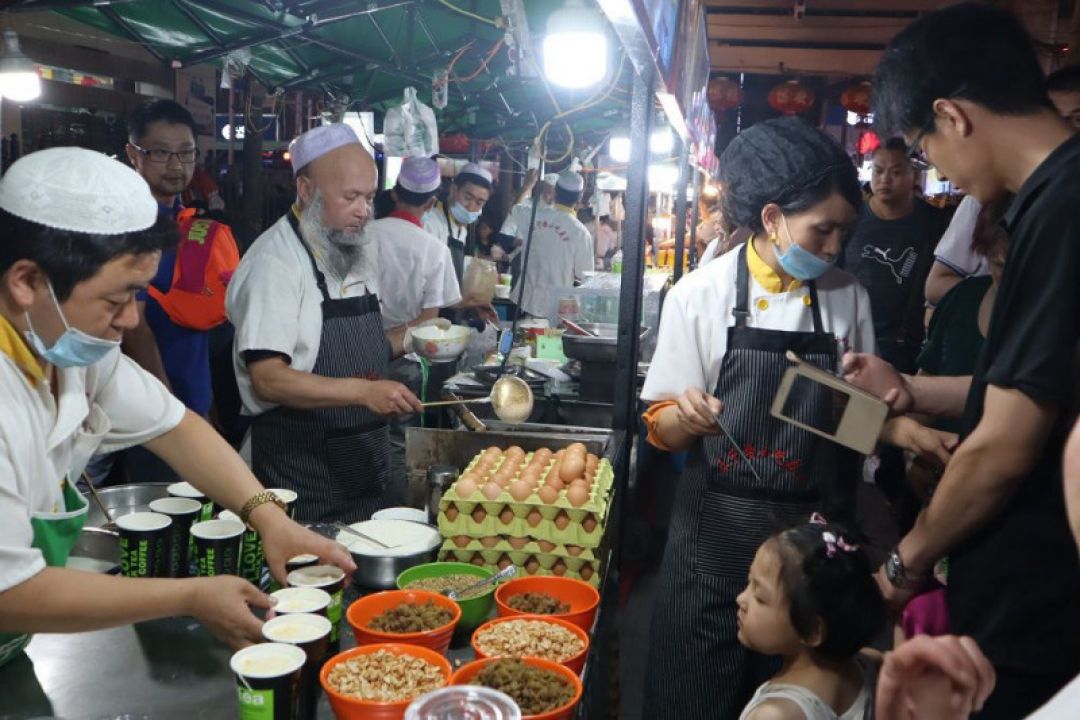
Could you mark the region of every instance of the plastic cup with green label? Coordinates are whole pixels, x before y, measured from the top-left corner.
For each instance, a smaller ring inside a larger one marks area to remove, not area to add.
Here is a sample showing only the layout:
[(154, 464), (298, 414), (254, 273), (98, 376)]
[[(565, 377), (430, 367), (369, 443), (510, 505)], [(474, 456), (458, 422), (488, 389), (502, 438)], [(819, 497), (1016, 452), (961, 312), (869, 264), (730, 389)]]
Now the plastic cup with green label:
[(191, 535), (194, 540), (197, 571), (198, 576), (213, 576), (227, 574), (238, 574), (245, 526), (238, 521), (222, 520), (218, 519), (195, 523), (191, 529)]
[[(249, 527), (245, 526), (238, 574), (257, 586), (261, 585), (263, 570), (265, 563), (265, 556), (262, 541), (257, 531)], [(238, 516), (230, 511), (224, 510), (218, 515), (218, 519), (241, 522)]]
[(190, 529), (202, 510), (202, 505), (198, 500), (178, 497), (167, 497), (152, 501), (149, 505), (151, 511), (169, 516), (172, 520), (166, 540), (166, 549), (169, 559), (167, 576), (175, 578), (187, 577), (189, 573), (190, 549), (191, 545)]
[(325, 616), (301, 613), (281, 615), (267, 621), (263, 626), (263, 636), (268, 642), (294, 645), (304, 650), (307, 659), (301, 672), (299, 692), (298, 713), (299, 720), (311, 720), (315, 718), (320, 689), (319, 672), (328, 655), (329, 639), (331, 624)]
[(294, 645), (281, 643), (263, 643), (245, 648), (235, 653), (230, 660), (230, 666), (237, 679), (237, 690), (241, 720), (293, 720), (297, 715), (301, 671), (308, 658), (304, 650)]
[(153, 512), (136, 512), (116, 518), (120, 544), (120, 564), (122, 574), (127, 577), (166, 577), (169, 569), (169, 560), (166, 550), (168, 530), (172, 522), (169, 516)]
[(345, 572), (334, 565), (317, 565), (292, 571), (287, 575), (287, 582), (290, 587), (305, 588), (316, 588), (327, 592), (332, 598), (327, 610), (327, 616), (333, 626), (330, 638), (330, 651), (336, 653), (340, 647), (340, 628), (343, 611), (343, 600), (345, 581)]

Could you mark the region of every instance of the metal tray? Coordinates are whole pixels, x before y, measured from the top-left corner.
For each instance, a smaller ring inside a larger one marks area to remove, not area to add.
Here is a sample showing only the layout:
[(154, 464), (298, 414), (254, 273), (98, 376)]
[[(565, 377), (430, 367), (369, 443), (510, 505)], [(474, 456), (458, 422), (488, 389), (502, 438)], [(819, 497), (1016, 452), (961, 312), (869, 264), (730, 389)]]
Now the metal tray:
[[(562, 336), (564, 353), (567, 357), (586, 362), (603, 362), (616, 363), (618, 347), (617, 335), (618, 326), (614, 324), (600, 323), (581, 323), (580, 327), (597, 335), (597, 337), (589, 337), (567, 332)], [(643, 339), (648, 336), (651, 328), (643, 326), (640, 331), (639, 339)]]

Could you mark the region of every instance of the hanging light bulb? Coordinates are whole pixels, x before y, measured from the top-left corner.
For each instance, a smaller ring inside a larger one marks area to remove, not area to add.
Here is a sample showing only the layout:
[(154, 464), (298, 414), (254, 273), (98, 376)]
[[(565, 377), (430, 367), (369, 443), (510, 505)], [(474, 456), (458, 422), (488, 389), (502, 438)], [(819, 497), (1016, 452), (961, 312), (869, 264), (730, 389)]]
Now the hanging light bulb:
[(20, 50), (17, 36), (14, 30), (3, 29), (3, 54), (0, 58), (0, 96), (16, 102), (27, 102), (39, 98), (41, 91), (41, 83), (33, 62)]
[(544, 69), (546, 77), (554, 84), (568, 88), (584, 88), (597, 83), (607, 75), (608, 47), (605, 26), (597, 11), (586, 7), (584, 0), (566, 0), (565, 5), (552, 13), (547, 22), (547, 32), (543, 42)]

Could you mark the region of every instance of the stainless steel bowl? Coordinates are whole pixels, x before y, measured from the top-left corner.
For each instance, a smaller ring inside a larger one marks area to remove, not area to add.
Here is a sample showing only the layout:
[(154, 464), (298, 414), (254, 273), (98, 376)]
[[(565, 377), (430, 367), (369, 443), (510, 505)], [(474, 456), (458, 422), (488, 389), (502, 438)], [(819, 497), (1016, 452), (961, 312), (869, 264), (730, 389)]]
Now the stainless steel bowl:
[[(81, 532), (69, 556), (68, 566), (80, 567), (86, 569), (94, 569), (103, 572), (110, 572), (118, 567), (120, 560), (120, 549), (119, 538), (116, 533), (93, 527), (85, 527)], [(85, 559), (86, 562), (80, 562), (79, 559)]]
[[(149, 511), (149, 503), (157, 499), (167, 497), (167, 489), (168, 483), (141, 483), (135, 484), (121, 485), (99, 489), (97, 493), (104, 505), (108, 508), (114, 519), (118, 517), (136, 512)], [(103, 527), (108, 521), (97, 504), (92, 498), (88, 496), (89, 505), (86, 526), (96, 528)]]
[[(594, 333), (595, 337), (589, 337), (567, 332), (562, 336), (564, 353), (569, 358), (587, 362), (616, 362), (618, 342), (617, 337), (618, 326), (614, 324), (602, 323), (579, 323), (580, 327), (590, 332)], [(650, 328), (642, 326), (639, 338), (643, 339), (650, 333)]]
[[(353, 583), (361, 588), (382, 590), (397, 589), (396, 582), (398, 575), (405, 570), (415, 566), (435, 561), (441, 544), (441, 540), (433, 547), (427, 550), (407, 555), (381, 555), (361, 554), (349, 551), (358, 568), (353, 576)], [(306, 527), (332, 540), (337, 540), (339, 529), (328, 523), (305, 523)]]

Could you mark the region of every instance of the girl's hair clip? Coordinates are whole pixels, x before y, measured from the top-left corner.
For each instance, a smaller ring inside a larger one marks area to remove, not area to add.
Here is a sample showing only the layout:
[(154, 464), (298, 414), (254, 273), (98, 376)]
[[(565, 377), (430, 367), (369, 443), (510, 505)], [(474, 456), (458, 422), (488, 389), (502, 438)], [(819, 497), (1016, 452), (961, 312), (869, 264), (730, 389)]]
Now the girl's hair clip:
[[(849, 553), (857, 551), (860, 546), (849, 543), (841, 536), (825, 529), (822, 533), (822, 538), (826, 547), (826, 554), (828, 558), (833, 558), (838, 549)], [(827, 522), (823, 515), (815, 511), (810, 518), (810, 523), (816, 525), (827, 526)]]

